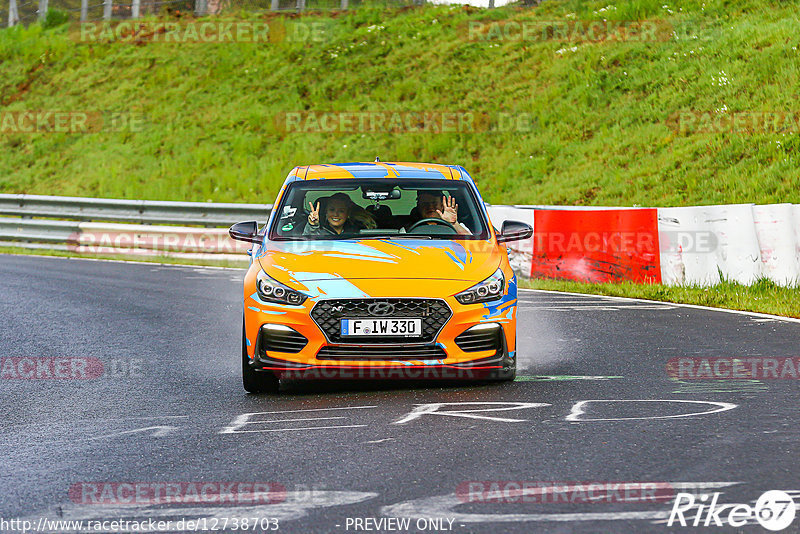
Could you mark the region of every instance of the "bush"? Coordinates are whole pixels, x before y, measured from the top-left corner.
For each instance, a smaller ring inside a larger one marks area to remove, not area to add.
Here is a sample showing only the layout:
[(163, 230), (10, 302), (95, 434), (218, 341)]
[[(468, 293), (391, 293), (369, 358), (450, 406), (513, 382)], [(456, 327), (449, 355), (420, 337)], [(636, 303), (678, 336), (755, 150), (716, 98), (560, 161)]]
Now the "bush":
[(44, 28), (53, 28), (65, 24), (69, 22), (69, 15), (67, 12), (56, 9), (48, 9), (44, 22), (42, 24)]

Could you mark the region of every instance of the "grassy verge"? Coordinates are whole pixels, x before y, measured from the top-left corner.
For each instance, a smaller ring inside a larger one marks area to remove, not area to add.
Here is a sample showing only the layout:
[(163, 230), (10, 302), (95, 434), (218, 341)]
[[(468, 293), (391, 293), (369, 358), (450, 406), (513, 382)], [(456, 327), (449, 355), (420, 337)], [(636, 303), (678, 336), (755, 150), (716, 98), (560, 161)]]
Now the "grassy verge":
[(519, 286), (525, 288), (637, 298), (660, 301), (698, 305), (764, 313), (789, 317), (800, 318), (800, 289), (782, 287), (764, 278), (749, 287), (735, 282), (725, 281), (713, 287), (685, 286), (643, 285), (627, 282), (623, 283), (593, 284), (569, 281), (535, 279), (533, 280), (520, 280)]
[(0, 254), (34, 255), (43, 256), (53, 256), (69, 258), (79, 258), (141, 262), (161, 264), (190, 265), (194, 265), (224, 267), (237, 267), (242, 268), (247, 266), (247, 260), (244, 254), (241, 262), (226, 260), (200, 259), (191, 259), (166, 256), (124, 255), (112, 255), (80, 254), (67, 251), (30, 249), (18, 247), (12, 247), (2, 246), (0, 249)]

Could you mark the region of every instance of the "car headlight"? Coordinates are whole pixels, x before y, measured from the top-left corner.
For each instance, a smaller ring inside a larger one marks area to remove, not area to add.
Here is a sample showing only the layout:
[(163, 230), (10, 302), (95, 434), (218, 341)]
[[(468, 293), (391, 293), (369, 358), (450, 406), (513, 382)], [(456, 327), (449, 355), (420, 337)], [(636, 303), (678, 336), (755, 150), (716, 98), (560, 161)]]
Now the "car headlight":
[(308, 297), (303, 294), (288, 287), (269, 276), (262, 269), (257, 276), (256, 284), (257, 292), (260, 298), (265, 301), (283, 304), (298, 305), (302, 304)]
[(482, 282), (454, 296), (462, 304), (470, 304), (491, 301), (499, 299), (503, 294), (505, 278), (502, 270), (498, 269), (493, 275)]

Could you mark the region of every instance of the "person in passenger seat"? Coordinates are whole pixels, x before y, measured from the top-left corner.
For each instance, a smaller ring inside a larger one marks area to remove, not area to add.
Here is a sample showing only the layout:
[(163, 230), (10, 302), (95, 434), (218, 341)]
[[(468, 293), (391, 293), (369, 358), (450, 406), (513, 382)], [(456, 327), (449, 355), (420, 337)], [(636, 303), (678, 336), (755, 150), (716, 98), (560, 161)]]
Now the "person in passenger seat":
[[(346, 194), (340, 192), (326, 198), (319, 199), (316, 206), (309, 201), (310, 210), (303, 235), (329, 235), (358, 234), (361, 229), (368, 227), (375, 227), (374, 221), (364, 210), (352, 202)], [(320, 222), (320, 211), (324, 212), (325, 220)]]

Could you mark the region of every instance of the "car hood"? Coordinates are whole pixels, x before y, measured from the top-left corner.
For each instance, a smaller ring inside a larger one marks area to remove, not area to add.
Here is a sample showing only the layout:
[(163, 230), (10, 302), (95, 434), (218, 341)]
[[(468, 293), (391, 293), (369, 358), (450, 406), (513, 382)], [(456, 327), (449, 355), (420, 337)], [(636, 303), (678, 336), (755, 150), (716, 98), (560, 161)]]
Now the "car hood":
[[(257, 258), (266, 274), (294, 289), (311, 293), (336, 294), (340, 296), (363, 296), (362, 293), (377, 296), (376, 289), (382, 286), (384, 295), (414, 293), (420, 296), (423, 287), (428, 288), (433, 281), (441, 291), (451, 294), (475, 284), (492, 275), (500, 265), (500, 250), (492, 242), (482, 240), (367, 239), (363, 240), (344, 240), (268, 242)], [(385, 280), (409, 280), (409, 283), (388, 285)], [(425, 280), (422, 284), (410, 283), (411, 280)], [(355, 286), (364, 289), (370, 287), (369, 291), (356, 290)]]

